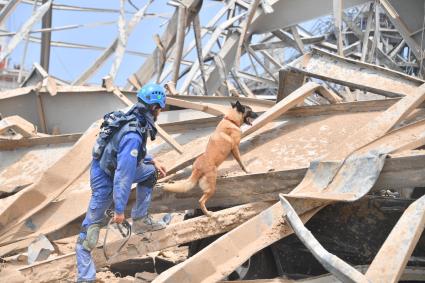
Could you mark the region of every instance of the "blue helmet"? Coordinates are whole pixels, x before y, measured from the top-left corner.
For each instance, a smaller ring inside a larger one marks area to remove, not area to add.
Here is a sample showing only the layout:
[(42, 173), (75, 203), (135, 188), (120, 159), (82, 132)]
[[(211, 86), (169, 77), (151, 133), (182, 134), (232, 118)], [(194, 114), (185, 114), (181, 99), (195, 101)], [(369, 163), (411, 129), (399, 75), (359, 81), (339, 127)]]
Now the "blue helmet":
[(138, 99), (139, 98), (146, 103), (150, 105), (155, 104), (159, 104), (161, 108), (165, 108), (166, 98), (165, 88), (158, 84), (153, 83), (149, 83), (149, 84), (144, 85), (137, 94)]

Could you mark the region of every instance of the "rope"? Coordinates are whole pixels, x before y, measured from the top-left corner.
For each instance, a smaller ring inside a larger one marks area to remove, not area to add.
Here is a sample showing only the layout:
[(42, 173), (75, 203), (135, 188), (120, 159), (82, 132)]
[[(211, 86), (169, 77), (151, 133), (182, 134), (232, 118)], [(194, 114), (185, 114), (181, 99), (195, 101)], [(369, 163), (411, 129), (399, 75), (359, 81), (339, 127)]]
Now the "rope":
[[(125, 239), (121, 244), (117, 250), (112, 256), (108, 256), (107, 253), (107, 243), (106, 245), (108, 235), (110, 228), (110, 226), (113, 222), (114, 212), (109, 209), (105, 211), (105, 215), (110, 218), (110, 219), (107, 225), (103, 243), (103, 253), (108, 263), (111, 257), (112, 258), (116, 256), (126, 244), (128, 241), (131, 235), (131, 226), (127, 220), (126, 220), (121, 224), (117, 224), (118, 229), (122, 236)], [(124, 233), (123, 228), (127, 230)]]

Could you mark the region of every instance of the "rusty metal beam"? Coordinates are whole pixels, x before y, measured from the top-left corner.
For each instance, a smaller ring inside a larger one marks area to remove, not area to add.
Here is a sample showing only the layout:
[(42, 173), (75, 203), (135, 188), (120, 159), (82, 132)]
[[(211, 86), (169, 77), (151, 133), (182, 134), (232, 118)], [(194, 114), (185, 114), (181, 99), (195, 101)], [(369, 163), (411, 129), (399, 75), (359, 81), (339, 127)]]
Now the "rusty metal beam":
[[(104, 256), (103, 250), (101, 246), (92, 251), (92, 255), (98, 269), (106, 265), (127, 260), (139, 256), (145, 255), (150, 252), (157, 251), (170, 247), (186, 243), (195, 240), (222, 233), (232, 229), (258, 214), (263, 210), (270, 206), (270, 203), (262, 202), (255, 203), (238, 206), (215, 212), (213, 217), (202, 216), (183, 221), (167, 226), (165, 229), (141, 235), (132, 235), (127, 243), (118, 255), (111, 258), (109, 263)], [(25, 267), (19, 270), (28, 278), (41, 282), (48, 277), (52, 280), (66, 279), (70, 275), (62, 270), (70, 272), (76, 269), (75, 253), (70, 254)], [(108, 244), (108, 250), (117, 250), (121, 243), (121, 239)], [(198, 228), (203, 226), (203, 230)]]
[(335, 32), (334, 32), (336, 37), (338, 50), (338, 55), (344, 57), (344, 48), (342, 32), (342, 12), (343, 14), (342, 7), (342, 0), (333, 0), (333, 12), (334, 22)]
[[(423, 58), (421, 47), (417, 43), (411, 36), (411, 32), (401, 18), (396, 9), (391, 5), (391, 1), (385, 0), (378, 0), (387, 15), (392, 24), (394, 25), (401, 35), (406, 43), (410, 48), (418, 61), (421, 61)], [(421, 2), (416, 2), (419, 3)]]
[(252, 126), (242, 132), (242, 137), (245, 137), (253, 133), (265, 125), (270, 122), (297, 105), (305, 99), (316, 91), (321, 93), (325, 98), (334, 103), (336, 103), (333, 96), (322, 86), (316, 83), (309, 82), (294, 91), (289, 95), (264, 113), (258, 118), (254, 120)]
[(285, 98), (291, 93), (300, 87), (304, 84), (305, 78), (304, 74), (292, 72), (284, 68), (279, 71), (279, 85), (277, 97), (276, 102), (278, 102)]
[[(40, 60), (40, 64), (48, 73), (49, 71), (50, 54), (51, 44), (50, 46), (51, 40), (51, 31), (46, 31), (48, 32), (43, 32), (41, 36), (41, 46), (40, 53), (41, 51)], [(51, 4), (48, 10), (44, 15), (42, 19), (42, 28), (44, 29), (48, 28), (47, 29), (51, 28), (52, 24), (52, 15), (53, 9)], [(47, 0), (43, 0), (42, 3), (44, 4), (48, 2)]]
[[(241, 18), (245, 14), (241, 14), (239, 15), (234, 17), (224, 22), (217, 27), (214, 31), (205, 47), (202, 51), (203, 51), (202, 57), (204, 60), (213, 47), (215, 45), (216, 41), (223, 31), (229, 27), (235, 22)], [(179, 91), (181, 94), (185, 94), (187, 91), (193, 79), (198, 71), (199, 66), (199, 62), (195, 61), (187, 75), (186, 74), (185, 79)]]
[[(215, 282), (221, 280), (225, 275), (229, 274), (249, 258), (254, 253), (264, 248), (280, 239), (290, 235), (294, 232), (283, 217), (284, 213), (281, 204), (278, 202), (243, 224), (234, 229), (205, 248), (199, 253), (182, 263), (161, 273), (153, 282), (158, 283), (185, 282), (189, 283), (206, 282)], [(326, 202), (317, 202), (309, 200), (293, 200), (292, 204), (297, 212), (300, 216), (303, 222), (307, 222), (310, 218), (326, 205)]]
[(424, 81), (404, 74), (371, 64), (364, 63), (354, 60), (345, 58), (317, 49), (313, 49), (311, 53), (304, 55), (286, 66), (291, 71), (302, 73), (308, 76), (337, 83), (346, 86), (368, 91), (389, 97), (397, 97), (403, 95), (409, 95), (414, 92), (417, 86), (421, 85)]
[(173, 75), (172, 80), (176, 84), (179, 77), (179, 73), (183, 50), (184, 46), (185, 32), (186, 26), (187, 10), (185, 6), (181, 5), (179, 5), (177, 9), (178, 9), (177, 25), (176, 38), (176, 45), (174, 57)]
[(25, 22), (18, 33), (14, 36), (12, 38), (5, 49), (3, 50), (2, 48), (0, 55), (0, 61), (2, 61), (12, 53), (13, 51), (20, 42), (21, 40), (25, 38), (34, 24), (41, 19), (42, 16), (47, 13), (51, 5), (52, 0), (49, 0), (35, 11), (33, 15)]
[[(227, 75), (230, 71), (230, 70), (235, 64), (237, 49), (237, 44), (240, 38), (240, 34), (237, 30), (230, 35), (224, 43), (222, 47), (217, 55), (224, 64), (224, 75)], [(209, 75), (206, 82), (206, 86), (210, 95), (214, 94), (216, 91), (225, 80), (220, 75), (220, 70), (219, 66), (215, 66), (215, 67)]]
[(336, 256), (328, 252), (313, 235), (303, 224), (301, 220), (288, 200), (280, 193), (280, 202), (287, 220), (297, 236), (301, 241), (310, 251), (317, 260), (322, 264), (324, 268), (330, 272), (343, 282), (353, 282), (351, 283), (362, 282), (364, 283), (369, 282), (363, 274)]
[[(344, 201), (354, 201), (364, 196), (376, 182), (384, 165), (386, 155), (412, 143), (419, 146), (425, 142), (425, 138), (420, 135), (411, 136), (407, 135), (394, 136), (394, 132), (388, 134), (397, 124), (405, 118), (421, 103), (425, 100), (425, 83), (410, 95), (405, 97), (388, 109), (355, 131), (340, 143), (332, 145), (329, 153), (316, 162), (311, 163), (305, 178), (291, 193), (291, 197), (295, 197)], [(403, 128), (398, 131), (407, 131), (420, 129), (425, 126), (425, 122), (418, 122)], [(388, 140), (383, 144), (381, 140)]]
[[(332, 12), (332, 1), (326, 0), (317, 0), (313, 1), (307, 0), (299, 0), (295, 1), (289, 0), (269, 0), (271, 6), (274, 11), (271, 13), (267, 14), (261, 9), (258, 10), (255, 15), (249, 28), (250, 33), (263, 33), (270, 32), (277, 29), (289, 27), (322, 16), (328, 15), (331, 10)], [(370, 0), (345, 0), (343, 3), (342, 9), (346, 9), (354, 6), (363, 4), (368, 2)]]
[[(138, 69), (134, 75), (142, 86), (144, 84), (147, 82), (152, 78), (153, 78), (156, 72), (155, 67), (155, 59), (161, 54), (161, 50), (157, 47), (148, 58), (147, 57), (142, 66)], [(162, 36), (160, 41), (161, 41), (166, 51), (170, 50), (176, 41), (177, 29), (178, 13), (178, 9), (176, 9), (167, 26)], [(190, 22), (195, 14), (197, 14), (202, 5), (202, 1), (196, 0), (185, 0), (180, 2), (188, 9), (188, 22)], [(126, 88), (131, 90), (131, 85), (127, 85)]]
[[(104, 78), (104, 85), (105, 83), (107, 89), (109, 90), (119, 99), (127, 106), (132, 106), (135, 104), (131, 101), (125, 96), (122, 93), (118, 88), (113, 85), (113, 80), (112, 78), (108, 76), (108, 77)], [(183, 153), (183, 149), (181, 145), (171, 136), (164, 130), (163, 130), (161, 126), (157, 125), (156, 126), (159, 136), (178, 152), (181, 154)]]
[(0, 12), (0, 25), (2, 25), (5, 20), (6, 20), (16, 7), (19, 3), (22, 0), (11, 0), (5, 5), (4, 5)]
[(114, 80), (117, 74), (123, 58), (127, 45), (128, 39), (132, 32), (140, 21), (144, 18), (146, 11), (154, 0), (149, 0), (140, 10), (135, 13), (129, 22), (126, 29), (125, 16), (125, 11), (124, 9), (125, 1), (121, 1), (120, 6), (120, 14), (119, 18), (118, 23), (119, 34), (117, 38), (118, 40), (117, 46), (113, 48), (115, 52), (115, 59), (110, 69), (109, 76)]
[[(375, 149), (379, 149), (378, 153), (402, 149), (409, 144), (414, 144), (419, 138), (424, 142), (424, 137), (406, 135), (406, 139), (401, 143), (398, 135), (389, 140), (393, 143), (386, 149), (387, 142), (383, 143), (381, 139), (396, 124), (416, 107), (425, 97), (424, 92), (425, 84), (415, 90), (414, 94), (404, 98), (348, 137), (343, 143), (333, 144), (329, 153), (321, 159), (321, 163), (313, 163), (302, 182), (288, 195), (291, 199), (291, 204), (304, 222), (321, 209), (336, 199), (346, 201), (353, 201), (364, 195), (364, 188), (348, 177), (335, 180), (335, 176), (350, 154), (360, 149), (370, 143), (370, 147), (365, 149), (367, 153), (371, 152)], [(250, 257), (254, 253), (279, 239), (284, 237), (292, 232), (283, 220), (278, 218), (278, 215), (285, 215), (282, 208), (279, 209), (279, 204), (275, 204), (264, 212), (230, 232), (226, 236), (219, 239), (189, 260), (161, 274), (154, 282), (173, 282), (177, 281), (198, 282), (202, 280), (218, 280), (224, 275), (228, 274)], [(366, 191), (370, 189), (369, 185), (376, 183), (378, 176), (374, 175), (372, 179), (365, 176)], [(353, 163), (354, 171), (368, 174), (369, 167), (361, 167)], [(226, 247), (226, 253), (217, 253), (222, 247)], [(342, 192), (335, 190), (335, 188), (345, 188)], [(383, 161), (379, 170), (379, 174), (384, 164)], [(425, 127), (425, 122), (420, 124)], [(315, 196), (311, 196), (314, 192)]]

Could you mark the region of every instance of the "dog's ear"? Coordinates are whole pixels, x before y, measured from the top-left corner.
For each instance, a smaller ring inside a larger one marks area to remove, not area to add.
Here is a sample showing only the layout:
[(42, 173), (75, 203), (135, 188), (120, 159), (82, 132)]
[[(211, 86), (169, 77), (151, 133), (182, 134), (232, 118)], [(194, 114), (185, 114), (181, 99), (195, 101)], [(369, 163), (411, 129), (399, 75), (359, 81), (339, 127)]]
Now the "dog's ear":
[(235, 108), (236, 106), (236, 104), (232, 102), (230, 102), (232, 108)]
[(235, 106), (236, 106), (236, 110), (241, 113), (244, 113), (245, 111), (245, 107), (238, 101), (236, 101)]

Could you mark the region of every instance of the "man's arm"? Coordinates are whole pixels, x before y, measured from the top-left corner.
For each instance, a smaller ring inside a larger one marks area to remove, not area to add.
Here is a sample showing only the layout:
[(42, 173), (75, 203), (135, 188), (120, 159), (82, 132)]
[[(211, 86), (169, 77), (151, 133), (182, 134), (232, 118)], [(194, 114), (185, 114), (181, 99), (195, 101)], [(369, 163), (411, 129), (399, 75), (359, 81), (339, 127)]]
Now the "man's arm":
[(128, 133), (121, 139), (117, 155), (117, 168), (115, 172), (114, 179), (113, 196), (115, 208), (115, 214), (120, 216), (122, 222), (124, 219), (124, 213), (129, 197), (131, 190), (131, 186), (134, 180), (137, 166), (137, 161), (138, 151), (140, 147), (141, 139), (139, 135), (135, 133)]
[(146, 154), (144, 158), (143, 163), (148, 164), (153, 164), (153, 160), (154, 160), (153, 156), (149, 154)]
[(166, 176), (166, 172), (167, 172), (165, 167), (162, 163), (157, 160), (154, 159), (152, 155), (148, 154), (146, 154), (146, 155), (143, 162), (146, 164), (153, 164), (158, 171), (159, 171), (160, 175), (161, 178)]

